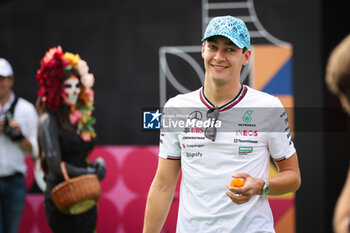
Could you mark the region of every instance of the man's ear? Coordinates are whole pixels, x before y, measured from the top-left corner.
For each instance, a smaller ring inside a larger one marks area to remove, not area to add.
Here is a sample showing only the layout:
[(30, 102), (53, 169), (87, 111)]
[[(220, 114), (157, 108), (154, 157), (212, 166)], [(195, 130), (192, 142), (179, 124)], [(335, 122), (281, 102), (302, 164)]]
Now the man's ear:
[(243, 65), (246, 65), (250, 62), (249, 61), (251, 54), (251, 50), (246, 50), (244, 54), (244, 58)]
[(204, 58), (205, 44), (206, 43), (205, 40), (202, 44), (202, 58)]
[(12, 84), (10, 84), (12, 89), (13, 85), (14, 85), (14, 76), (10, 77), (9, 78), (9, 82)]

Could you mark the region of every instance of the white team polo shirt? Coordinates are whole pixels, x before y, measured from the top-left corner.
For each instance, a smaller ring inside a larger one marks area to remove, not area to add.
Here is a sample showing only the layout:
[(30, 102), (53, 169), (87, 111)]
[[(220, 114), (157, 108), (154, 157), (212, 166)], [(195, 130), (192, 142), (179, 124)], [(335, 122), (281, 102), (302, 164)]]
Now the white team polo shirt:
[(176, 115), (180, 117), (193, 117), (198, 119), (205, 120), (207, 111), (214, 106), (204, 96), (203, 88), (187, 94), (182, 94), (170, 99), (165, 105), (162, 117), (162, 128), (160, 138), (160, 149), (159, 156), (166, 159), (181, 159), (182, 176), (180, 192), (180, 200), (177, 225), (177, 232), (183, 233), (206, 232), (228, 233), (235, 232), (239, 233), (274, 232), (272, 215), (267, 196), (254, 196), (249, 202), (240, 205), (234, 204), (225, 193), (227, 191), (226, 184), (230, 182), (234, 173), (243, 172), (247, 173), (254, 177), (267, 178), (269, 174), (269, 167), (270, 155), (276, 162), (288, 158), (296, 152), (289, 131), (287, 116), (281, 102), (275, 97), (243, 85), (241, 91), (235, 99), (220, 108), (218, 119), (221, 123), (221, 128), (217, 128), (217, 135), (214, 142), (204, 136), (205, 127), (199, 127), (188, 124), (183, 128), (179, 127), (174, 130), (167, 128), (177, 119)]

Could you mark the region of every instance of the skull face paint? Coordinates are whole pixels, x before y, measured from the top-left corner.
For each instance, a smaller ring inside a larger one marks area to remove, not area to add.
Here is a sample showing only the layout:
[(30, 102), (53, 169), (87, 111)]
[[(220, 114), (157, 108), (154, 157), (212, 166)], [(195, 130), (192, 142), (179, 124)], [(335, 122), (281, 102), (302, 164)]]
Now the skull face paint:
[(78, 78), (74, 75), (73, 75), (63, 82), (64, 91), (66, 95), (64, 102), (66, 105), (71, 106), (75, 105), (78, 99), (78, 96), (80, 92), (80, 87), (81, 85)]

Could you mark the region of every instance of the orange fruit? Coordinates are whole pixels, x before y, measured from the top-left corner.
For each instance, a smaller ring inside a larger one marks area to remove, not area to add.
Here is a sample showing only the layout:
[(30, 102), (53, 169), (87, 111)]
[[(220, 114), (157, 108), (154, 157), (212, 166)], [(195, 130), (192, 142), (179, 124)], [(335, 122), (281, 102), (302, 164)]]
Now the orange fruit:
[(241, 178), (236, 178), (232, 180), (231, 183), (231, 187), (240, 187), (244, 186), (244, 180)]

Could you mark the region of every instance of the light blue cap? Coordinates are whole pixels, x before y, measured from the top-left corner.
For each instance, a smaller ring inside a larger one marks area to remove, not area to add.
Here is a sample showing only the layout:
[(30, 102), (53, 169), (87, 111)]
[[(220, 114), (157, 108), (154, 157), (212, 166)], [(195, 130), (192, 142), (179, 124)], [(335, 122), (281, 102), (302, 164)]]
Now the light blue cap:
[(0, 76), (7, 77), (13, 76), (13, 72), (12, 68), (10, 64), (6, 59), (2, 58), (0, 58)]
[(237, 18), (230, 16), (222, 16), (211, 19), (205, 31), (204, 38), (203, 36), (202, 42), (203, 42), (210, 37), (215, 36), (223, 36), (227, 38), (233, 42), (237, 47), (242, 48), (246, 47), (248, 50), (250, 47), (250, 37), (249, 32), (244, 22)]

